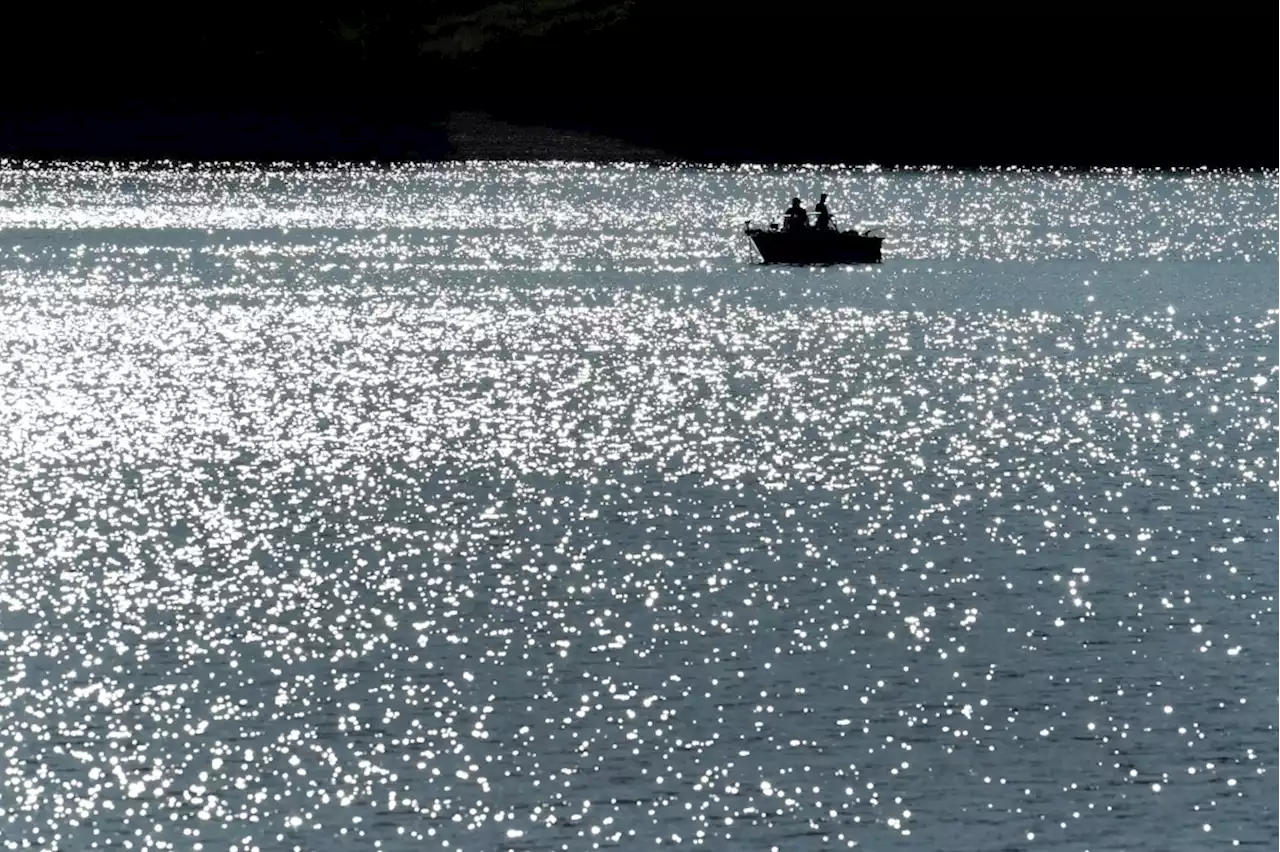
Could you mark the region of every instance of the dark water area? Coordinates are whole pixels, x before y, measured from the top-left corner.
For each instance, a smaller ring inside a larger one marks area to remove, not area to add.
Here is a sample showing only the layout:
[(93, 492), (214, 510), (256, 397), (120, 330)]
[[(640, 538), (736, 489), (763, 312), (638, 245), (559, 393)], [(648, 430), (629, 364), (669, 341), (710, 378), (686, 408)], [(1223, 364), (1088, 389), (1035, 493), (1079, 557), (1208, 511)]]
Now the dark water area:
[[(71, 108), (11, 107), (0, 113), (0, 159), (16, 162), (204, 163), (253, 162), (264, 164), (412, 164), (471, 158), (473, 150), (451, 134), (450, 123), (460, 116), (487, 115), (505, 128), (481, 146), (485, 158), (503, 161), (590, 161), (600, 155), (566, 140), (548, 146), (548, 134), (588, 134), (606, 140), (607, 159), (660, 164), (873, 164), (889, 168), (942, 166), (955, 169), (1019, 166), (1087, 170), (1095, 167), (1247, 169), (1274, 168), (1275, 142), (1256, 128), (1233, 128), (1229, 146), (1222, 138), (1208, 140), (1184, 128), (1154, 124), (1146, 116), (1128, 111), (1092, 117), (1109, 128), (1105, 135), (1063, 125), (1058, 114), (1031, 112), (989, 113), (967, 104), (936, 104), (924, 112), (880, 103), (869, 95), (864, 116), (850, 123), (816, 102), (777, 122), (747, 117), (757, 108), (750, 103), (670, 104), (642, 97), (615, 99), (606, 108), (575, 99), (540, 100), (487, 96), (462, 99), (456, 106), (412, 98), (369, 111), (330, 106), (244, 103), (204, 108), (171, 101)], [(946, 128), (980, 127), (980, 132), (953, 134)], [(793, 96), (780, 91), (768, 97), (794, 102)], [(1172, 104), (1159, 109), (1164, 115), (1180, 107)]]
[[(1034, 166), (1038, 168), (1277, 168), (1280, 157), (1268, 142), (1265, 114), (1236, 115), (1229, 133), (1207, 136), (1203, 128), (1187, 128), (1169, 105), (1093, 115), (1087, 121), (1041, 106), (994, 107), (952, 101), (893, 104), (876, 91), (852, 99), (849, 114), (826, 101), (771, 88), (748, 98), (685, 101), (641, 92), (597, 102), (593, 96), (478, 96), (446, 102), (413, 96), (359, 110), (337, 106), (248, 101), (206, 106), (159, 102), (52, 109), (48, 106), (11, 106), (0, 114), (0, 159), (45, 161), (296, 162), (432, 162), (467, 155), (449, 135), (448, 122), (459, 111), (484, 114), (529, 129), (485, 144), (488, 155), (500, 160), (583, 160), (570, 145), (549, 148), (539, 141), (541, 130), (588, 133), (637, 148), (630, 160), (708, 164), (875, 164), (890, 168), (929, 166), (964, 169)], [(762, 115), (762, 101), (787, 105), (778, 115)]]
[(10, 111), (0, 117), (0, 156), (16, 161), (58, 161), (133, 162), (143, 165), (158, 162), (385, 162), (447, 159), (453, 152), (445, 127), (445, 117), (422, 109), (402, 119), (367, 112), (341, 111), (319, 107), (286, 109), (268, 106), (239, 105), (226, 108), (193, 109), (185, 106), (145, 104), (69, 109), (30, 108)]

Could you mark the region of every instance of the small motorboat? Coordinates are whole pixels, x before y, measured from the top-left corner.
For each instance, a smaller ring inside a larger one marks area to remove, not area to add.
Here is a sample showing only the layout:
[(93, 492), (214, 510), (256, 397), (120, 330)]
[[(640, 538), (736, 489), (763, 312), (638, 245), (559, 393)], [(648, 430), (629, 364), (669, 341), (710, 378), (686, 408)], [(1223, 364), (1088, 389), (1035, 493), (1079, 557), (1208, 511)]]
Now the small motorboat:
[(781, 230), (775, 222), (766, 229), (755, 227), (747, 220), (744, 231), (759, 251), (764, 263), (814, 265), (878, 263), (882, 262), (882, 244), (884, 237), (880, 235), (861, 234), (853, 229), (841, 231), (833, 227), (826, 229), (806, 227), (790, 230)]

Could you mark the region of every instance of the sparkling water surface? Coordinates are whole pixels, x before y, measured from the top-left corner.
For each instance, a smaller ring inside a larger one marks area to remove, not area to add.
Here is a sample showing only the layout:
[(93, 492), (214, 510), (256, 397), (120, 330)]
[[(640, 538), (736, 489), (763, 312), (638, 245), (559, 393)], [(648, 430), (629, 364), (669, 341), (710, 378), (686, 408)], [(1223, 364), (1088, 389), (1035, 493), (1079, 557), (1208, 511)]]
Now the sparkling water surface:
[[(1275, 173), (961, 173), (466, 164), (401, 170), (9, 169), (0, 173), (0, 840), (3, 849), (274, 849), (1163, 850), (1275, 847), (1277, 840), (1277, 183)], [(776, 219), (792, 194), (810, 202), (827, 190), (838, 224), (883, 227), (886, 262), (875, 267), (775, 268), (757, 265), (741, 223)]]

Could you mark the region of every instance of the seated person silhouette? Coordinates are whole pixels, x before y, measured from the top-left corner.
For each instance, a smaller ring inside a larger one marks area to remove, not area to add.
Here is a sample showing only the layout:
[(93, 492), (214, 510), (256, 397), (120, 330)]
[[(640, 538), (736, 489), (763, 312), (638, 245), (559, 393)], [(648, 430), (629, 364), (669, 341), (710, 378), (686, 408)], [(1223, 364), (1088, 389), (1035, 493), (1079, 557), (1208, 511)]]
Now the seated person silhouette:
[(792, 198), (791, 205), (785, 212), (783, 230), (788, 232), (804, 230), (809, 226), (808, 214), (801, 204), (799, 198)]

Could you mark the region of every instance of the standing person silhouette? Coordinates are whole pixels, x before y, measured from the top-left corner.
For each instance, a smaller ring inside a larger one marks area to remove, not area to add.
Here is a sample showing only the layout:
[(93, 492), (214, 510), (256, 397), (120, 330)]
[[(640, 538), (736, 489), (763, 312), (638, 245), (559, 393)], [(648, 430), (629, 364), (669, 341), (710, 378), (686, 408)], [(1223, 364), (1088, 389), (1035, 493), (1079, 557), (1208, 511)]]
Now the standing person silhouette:
[(819, 202), (815, 206), (816, 221), (815, 226), (817, 230), (825, 231), (831, 229), (831, 218), (826, 204), (827, 194), (822, 192)]

